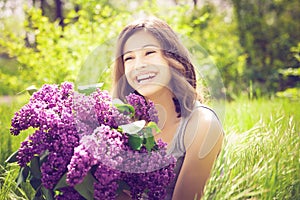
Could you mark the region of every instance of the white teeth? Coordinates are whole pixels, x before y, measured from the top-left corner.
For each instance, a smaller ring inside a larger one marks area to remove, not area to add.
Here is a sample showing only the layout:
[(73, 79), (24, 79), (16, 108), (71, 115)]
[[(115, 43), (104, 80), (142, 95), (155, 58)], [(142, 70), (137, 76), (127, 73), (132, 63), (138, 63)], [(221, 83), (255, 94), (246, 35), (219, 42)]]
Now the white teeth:
[(150, 74), (146, 74), (138, 75), (137, 77), (137, 81), (140, 83), (142, 81), (153, 78), (154, 76), (155, 78), (155, 74), (153, 73), (148, 73)]

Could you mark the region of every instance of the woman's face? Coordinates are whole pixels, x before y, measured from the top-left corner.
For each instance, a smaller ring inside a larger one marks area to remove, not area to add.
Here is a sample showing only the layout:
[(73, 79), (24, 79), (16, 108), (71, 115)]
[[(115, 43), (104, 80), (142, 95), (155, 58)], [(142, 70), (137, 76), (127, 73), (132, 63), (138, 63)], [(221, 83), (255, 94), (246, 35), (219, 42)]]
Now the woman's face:
[(169, 83), (171, 76), (170, 69), (166, 60), (163, 55), (159, 42), (149, 33), (141, 30), (133, 34), (126, 42), (124, 46), (123, 53), (124, 51), (123, 57), (125, 72), (126, 77), (129, 84), (137, 91), (144, 96), (149, 98), (153, 95), (159, 95), (159, 92), (163, 91)]

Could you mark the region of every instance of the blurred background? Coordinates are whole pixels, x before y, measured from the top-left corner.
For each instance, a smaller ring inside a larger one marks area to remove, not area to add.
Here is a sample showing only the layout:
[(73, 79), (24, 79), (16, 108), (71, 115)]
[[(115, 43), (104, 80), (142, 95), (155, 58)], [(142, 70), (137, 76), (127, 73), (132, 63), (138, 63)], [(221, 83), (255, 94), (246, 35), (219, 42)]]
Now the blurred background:
[[(200, 63), (208, 58), (219, 73), (206, 68), (206, 78), (220, 74), (223, 83), (217, 86), (220, 90), (212, 90), (213, 96), (221, 99), (226, 95), (226, 101), (220, 101), (226, 110), (223, 123), (225, 134), (223, 149), (215, 165), (205, 191), (203, 199), (255, 200), (260, 199), (300, 199), (300, 48), (300, 0), (142, 0), (95, 0), (91, 1), (81, 0), (0, 0), (0, 200), (24, 200), (34, 199), (33, 190), (27, 183), (17, 187), (15, 180), (19, 172), (18, 166), (6, 164), (5, 160), (20, 147), (20, 143), (33, 133), (34, 129), (27, 130), (17, 137), (10, 134), (11, 119), (18, 110), (28, 102), (30, 96), (25, 89), (33, 85), (38, 88), (47, 83), (58, 84), (65, 81), (80, 82), (101, 82), (106, 90), (111, 88), (111, 67), (116, 39), (122, 28), (133, 20), (141, 16), (154, 15), (166, 21), (175, 31), (197, 47), (191, 49), (193, 54), (204, 53), (195, 56)], [(215, 85), (213, 77), (208, 85)]]
[[(16, 95), (32, 84), (38, 87), (45, 83), (60, 83), (64, 81), (75, 81), (80, 69), (89, 55), (101, 44), (110, 40), (113, 47), (117, 35), (123, 27), (137, 17), (145, 15), (154, 15), (168, 22), (175, 31), (191, 39), (203, 47), (215, 63), (221, 74), (226, 90), (227, 100), (233, 100), (242, 95), (254, 98), (265, 96), (287, 96), (291, 98), (299, 98), (300, 78), (300, 2), (296, 0), (182, 0), (149, 1), (137, 0), (128, 1), (120, 0), (97, 0), (93, 1), (75, 0), (0, 0), (0, 95)], [(109, 83), (110, 79), (109, 74), (99, 81)], [(107, 61), (95, 60), (103, 66), (108, 65)]]

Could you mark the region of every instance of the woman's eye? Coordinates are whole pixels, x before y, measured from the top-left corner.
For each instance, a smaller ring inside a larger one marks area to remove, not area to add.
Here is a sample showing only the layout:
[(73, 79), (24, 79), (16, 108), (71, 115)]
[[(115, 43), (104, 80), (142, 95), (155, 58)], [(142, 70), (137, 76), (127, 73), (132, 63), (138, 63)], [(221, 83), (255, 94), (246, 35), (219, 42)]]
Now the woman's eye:
[(150, 55), (151, 54), (156, 53), (156, 51), (152, 50), (151, 51), (147, 51), (146, 54), (146, 55)]
[(124, 59), (125, 62), (129, 60), (134, 59), (130, 56), (126, 57)]

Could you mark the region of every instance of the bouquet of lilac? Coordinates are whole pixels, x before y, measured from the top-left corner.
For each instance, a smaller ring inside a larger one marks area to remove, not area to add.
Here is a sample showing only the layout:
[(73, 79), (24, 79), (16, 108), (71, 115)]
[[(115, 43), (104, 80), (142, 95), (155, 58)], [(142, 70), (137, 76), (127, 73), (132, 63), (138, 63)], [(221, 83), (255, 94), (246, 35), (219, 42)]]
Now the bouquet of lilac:
[(115, 199), (122, 190), (129, 190), (132, 199), (140, 199), (146, 196), (147, 199), (163, 199), (166, 195), (166, 188), (174, 178), (175, 158), (166, 152), (166, 144), (160, 140), (156, 142), (152, 133), (160, 131), (157, 126), (158, 118), (153, 102), (148, 102), (142, 97), (133, 93), (126, 97), (126, 103), (119, 100), (115, 100), (105, 91), (98, 89), (90, 94), (76, 92), (72, 83), (65, 82), (60, 85), (45, 85), (31, 96), (30, 101), (19, 110), (12, 119), (11, 133), (16, 136), (22, 131), (31, 127), (34, 133), (21, 143), (20, 149), (8, 158), (7, 162), (18, 162), (20, 170), (17, 180), (18, 185), (29, 180), (31, 185), (36, 190), (35, 197), (39, 199)]

